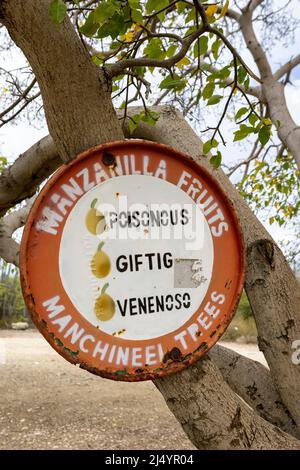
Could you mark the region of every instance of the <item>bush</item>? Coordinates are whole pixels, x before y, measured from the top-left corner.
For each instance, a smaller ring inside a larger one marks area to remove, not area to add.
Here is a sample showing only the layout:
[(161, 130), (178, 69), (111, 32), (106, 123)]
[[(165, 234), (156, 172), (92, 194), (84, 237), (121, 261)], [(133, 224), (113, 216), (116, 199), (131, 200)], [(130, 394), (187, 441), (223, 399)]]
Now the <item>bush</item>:
[(0, 328), (10, 327), (12, 322), (23, 321), (28, 321), (28, 317), (22, 294), (20, 283), (18, 270), (10, 265), (2, 262), (0, 266), (1, 270), (0, 271)]
[(245, 293), (243, 293), (236, 313), (233, 319), (225, 333), (222, 338), (222, 340), (227, 341), (234, 341), (239, 338), (243, 338), (245, 342), (255, 342), (257, 337), (257, 331), (255, 322), (251, 308)]

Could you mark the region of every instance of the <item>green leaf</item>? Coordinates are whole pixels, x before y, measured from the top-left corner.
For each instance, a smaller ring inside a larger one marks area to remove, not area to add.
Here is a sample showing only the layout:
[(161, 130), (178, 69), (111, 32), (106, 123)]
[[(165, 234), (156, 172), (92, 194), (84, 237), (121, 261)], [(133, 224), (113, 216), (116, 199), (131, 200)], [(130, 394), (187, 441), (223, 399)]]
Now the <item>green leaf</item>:
[(196, 13), (195, 8), (191, 8), (188, 14), (185, 18), (185, 24), (187, 24), (191, 21), (193, 21), (195, 24), (196, 17)]
[(135, 115), (134, 114), (130, 120), (129, 118), (129, 123), (128, 123), (130, 134), (132, 134), (138, 126), (138, 125), (141, 120), (146, 123), (152, 126), (154, 126), (158, 120), (160, 116), (160, 114), (153, 111), (147, 110)]
[(141, 119), (141, 115), (139, 114), (137, 114), (132, 116), (128, 123), (130, 134), (132, 134), (138, 126), (139, 123)]
[(210, 160), (210, 163), (215, 167), (213, 168), (217, 168), (220, 167), (222, 160), (222, 155), (220, 151), (218, 151), (217, 154), (212, 156)]
[(202, 98), (206, 100), (210, 98), (211, 98), (214, 92), (215, 88), (215, 84), (214, 82), (210, 82), (204, 87), (202, 95), (204, 97)]
[(140, 2), (140, 0), (128, 0), (128, 3), (131, 9), (135, 9), (140, 10), (142, 9)]
[(108, 19), (112, 18), (114, 14), (118, 11), (120, 11), (120, 9), (115, 3), (106, 1), (105, 2), (101, 2), (99, 6), (94, 10), (94, 15), (95, 19), (99, 24), (100, 26), (105, 23)]
[(98, 33), (98, 37), (100, 38), (104, 38), (109, 36), (113, 39), (116, 39), (119, 35), (123, 35), (131, 26), (131, 23), (128, 22), (123, 14), (121, 14), (115, 13), (112, 18), (111, 18), (99, 28)]
[(208, 48), (208, 37), (203, 35), (197, 40), (194, 46), (194, 57), (197, 58), (200, 54), (200, 56), (205, 54), (207, 52)]
[(250, 85), (250, 77), (248, 76), (244, 82), (244, 86), (245, 90), (248, 90)]
[(225, 67), (219, 71), (218, 75), (221, 80), (224, 80), (229, 77), (231, 72), (229, 67), (225, 66), (227, 67)]
[(207, 105), (209, 106), (214, 105), (219, 103), (223, 97), (224, 96), (219, 95), (215, 95), (213, 96), (208, 100)]
[(186, 83), (187, 82), (176, 75), (172, 75), (174, 76), (169, 75), (159, 84), (160, 89), (175, 89), (179, 91), (183, 89), (185, 87)]
[(149, 14), (153, 13), (154, 11), (158, 11), (168, 6), (169, 4), (169, 0), (148, 0), (146, 4), (146, 12)]
[(218, 141), (214, 139), (212, 141), (210, 138), (210, 140), (205, 143), (204, 142), (203, 148), (203, 152), (205, 155), (209, 153), (212, 148), (216, 148), (218, 145)]
[(95, 208), (95, 206), (97, 202), (97, 198), (93, 199), (90, 206), (91, 208)]
[(8, 162), (6, 157), (2, 156), (0, 156), (0, 165), (3, 166), (7, 165)]
[(156, 112), (152, 111), (146, 111), (142, 113), (142, 121), (145, 122), (150, 125), (153, 126), (155, 125), (160, 117), (160, 114)]
[(240, 129), (234, 133), (235, 135), (234, 142), (242, 140), (249, 136), (249, 134), (254, 133), (255, 133), (255, 128), (253, 127), (248, 126), (244, 124), (241, 124)]
[[(97, 32), (97, 37), (101, 39), (104, 38), (109, 37), (111, 35), (111, 31), (110, 24), (108, 23), (104, 23), (98, 30), (99, 25), (97, 25), (98, 33)], [(114, 36), (113, 40), (114, 39), (118, 36)]]
[(188, 5), (184, 2), (182, 1), (178, 1), (176, 4), (176, 6), (178, 13), (182, 13), (187, 7), (188, 9)]
[(239, 130), (234, 133), (235, 137), (234, 138), (234, 142), (240, 141), (246, 138), (249, 134), (250, 133), (240, 130)]
[(174, 44), (172, 46), (171, 44), (167, 50), (166, 55), (168, 58), (172, 57), (175, 53), (177, 49), (178, 46)]
[(158, 38), (153, 38), (155, 39), (151, 39), (147, 45), (144, 50), (145, 55), (150, 58), (157, 59), (163, 59), (165, 56), (165, 52), (163, 49), (162, 41)]
[(100, 66), (103, 62), (103, 56), (101, 56), (101, 53), (97, 53), (99, 54), (96, 54), (92, 56), (92, 60), (95, 65)]
[(219, 38), (217, 38), (212, 45), (211, 48), (213, 55), (214, 59), (217, 60), (218, 58), (219, 53), (219, 49), (222, 43), (221, 39)]
[(256, 126), (255, 125), (258, 119), (258, 116), (255, 114), (253, 112), (249, 118), (249, 122), (252, 126)]
[(87, 18), (86, 22), (79, 28), (79, 31), (84, 35), (88, 37), (92, 37), (97, 31), (99, 27), (99, 24), (95, 21), (94, 12), (92, 11)]
[(67, 11), (67, 8), (65, 4), (62, 0), (52, 0), (49, 6), (49, 14), (51, 18), (56, 24), (60, 24), (64, 19)]
[(245, 114), (250, 110), (246, 107), (241, 107), (243, 108), (240, 108), (238, 112), (237, 112), (235, 116), (235, 120), (237, 121)]
[(137, 9), (132, 9), (131, 12), (131, 16), (133, 21), (137, 24), (143, 24), (143, 16), (141, 12)]
[(242, 66), (240, 66), (238, 70), (238, 83), (240, 83), (240, 84), (244, 82), (245, 78), (247, 77), (247, 73), (246, 69)]
[(271, 135), (271, 126), (264, 126), (260, 129), (259, 134), (259, 140), (260, 142), (263, 146), (267, 144), (270, 139)]
[(109, 283), (106, 283), (103, 287), (101, 291), (101, 295), (103, 295), (109, 286)]

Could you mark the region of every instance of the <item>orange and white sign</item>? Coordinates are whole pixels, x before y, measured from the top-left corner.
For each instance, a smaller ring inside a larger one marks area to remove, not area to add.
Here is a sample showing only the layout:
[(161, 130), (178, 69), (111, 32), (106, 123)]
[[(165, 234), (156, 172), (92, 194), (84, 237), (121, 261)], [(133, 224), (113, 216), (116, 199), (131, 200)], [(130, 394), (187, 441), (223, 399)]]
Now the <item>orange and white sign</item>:
[(21, 270), (23, 291), (28, 308), (36, 325), (53, 347), (68, 360), (92, 372), (108, 378), (131, 381), (150, 379), (178, 371), (202, 356), (222, 335), (233, 315), (243, 288), (244, 272), (243, 244), (238, 222), (231, 204), (219, 186), (206, 171), (189, 158), (163, 145), (137, 140), (131, 140), (98, 146), (85, 152), (69, 165), (61, 168), (48, 182), (35, 202), (26, 225), (21, 248)]

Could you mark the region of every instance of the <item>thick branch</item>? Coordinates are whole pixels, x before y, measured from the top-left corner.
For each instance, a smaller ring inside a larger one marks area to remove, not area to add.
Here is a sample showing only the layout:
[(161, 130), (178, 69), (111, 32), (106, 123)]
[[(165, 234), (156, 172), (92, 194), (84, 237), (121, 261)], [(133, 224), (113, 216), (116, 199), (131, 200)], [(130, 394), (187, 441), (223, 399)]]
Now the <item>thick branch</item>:
[(237, 353), (229, 348), (220, 345), (216, 345), (209, 351), (209, 356), (219, 368), (225, 380), (233, 390), (263, 418), (282, 429), (286, 432), (298, 438), (299, 434), (296, 426), (288, 411), (282, 402), (279, 394), (273, 383), (269, 370), (261, 364)]
[(274, 74), (274, 78), (277, 80), (281, 79), (284, 75), (288, 74), (296, 67), (300, 64), (300, 54), (295, 57), (279, 68)]
[(240, 20), (241, 28), (246, 44), (254, 59), (259, 70), (262, 80), (262, 92), (264, 99), (268, 106), (268, 111), (271, 119), (277, 127), (279, 137), (284, 145), (290, 150), (300, 171), (300, 128), (293, 119), (289, 111), (286, 101), (284, 90), (285, 86), (277, 80), (273, 74), (265, 52), (254, 31), (252, 11), (248, 9), (242, 16)]
[(250, 0), (248, 4), (245, 9), (247, 11), (249, 11), (253, 13), (255, 9), (259, 7), (265, 0)]
[(253, 8), (246, 10), (244, 14), (240, 17), (240, 23), (242, 31), (247, 47), (251, 53), (254, 59), (261, 76), (262, 80), (271, 75), (272, 75), (272, 71), (269, 62), (265, 53), (255, 34), (252, 19)]
[(175, 415), (192, 442), (200, 449), (253, 449), (300, 449), (300, 442), (262, 419), (240, 400), (223, 380), (220, 372), (210, 359), (206, 356), (194, 365), (180, 373), (169, 377), (155, 380), (155, 384), (165, 398), (168, 406)]
[[(227, 17), (236, 21), (236, 22), (240, 22), (239, 21), (241, 15), (236, 11), (230, 8), (229, 7), (226, 13), (226, 17)], [(218, 9), (218, 13), (220, 14), (222, 12), (223, 6), (219, 6)]]
[(24, 225), (28, 216), (33, 200), (29, 200), (27, 204), (18, 210), (11, 213), (4, 218), (0, 222), (0, 257), (4, 259), (9, 263), (19, 266), (19, 244), (11, 237), (16, 230)]
[(47, 136), (35, 144), (25, 152), (8, 168), (4, 170), (0, 177), (0, 217), (9, 209), (25, 199), (32, 196), (36, 191), (41, 183), (48, 177), (62, 164), (62, 160), (59, 158), (57, 149), (51, 137)]
[[(159, 125), (151, 129), (142, 124), (134, 135), (152, 140), (156, 140), (176, 148), (183, 152), (188, 154), (208, 169), (219, 182), (232, 201), (238, 213), (243, 230), (247, 255), (247, 264), (246, 289), (257, 323), (259, 335), (264, 340), (260, 343), (263, 348), (273, 377), (285, 405), (300, 429), (300, 411), (298, 402), (300, 385), (300, 368), (292, 364), (291, 357), (293, 340), (300, 338), (300, 286), (295, 276), (281, 252), (270, 235), (251, 211), (242, 197), (236, 190), (221, 170), (213, 170), (208, 159), (201, 154), (201, 144), (199, 139), (178, 111), (170, 108), (169, 117), (166, 111), (159, 121)], [(264, 255), (260, 264), (254, 263), (256, 257), (253, 251), (260, 239), (265, 240), (267, 248), (263, 250)], [(288, 334), (284, 337), (287, 328)]]

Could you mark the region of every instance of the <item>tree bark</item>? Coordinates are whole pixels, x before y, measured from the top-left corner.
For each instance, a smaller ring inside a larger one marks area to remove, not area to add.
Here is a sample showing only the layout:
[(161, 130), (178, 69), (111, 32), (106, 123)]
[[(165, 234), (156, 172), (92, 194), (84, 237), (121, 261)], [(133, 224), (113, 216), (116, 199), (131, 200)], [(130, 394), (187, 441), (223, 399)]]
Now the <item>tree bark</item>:
[(295, 437), (299, 439), (299, 434), (296, 425), (289, 412), (282, 402), (279, 394), (273, 382), (269, 371), (265, 366), (260, 363), (250, 359), (226, 347), (216, 344), (209, 352), (209, 356), (218, 367), (223, 377), (230, 387), (236, 393), (263, 418)]
[(253, 57), (260, 73), (262, 81), (261, 89), (262, 93), (262, 97), (268, 107), (269, 114), (272, 121), (276, 125), (278, 134), (281, 140), (291, 152), (294, 158), (300, 173), (300, 127), (296, 124), (291, 115), (288, 108), (285, 96), (285, 88), (284, 84), (279, 82), (273, 74), (268, 60), (266, 54), (255, 33), (253, 23), (253, 11), (258, 5), (245, 11), (240, 17), (239, 21), (246, 45)]
[[(281, 251), (265, 228), (254, 215), (244, 200), (221, 169), (216, 170), (209, 164), (209, 159), (201, 154), (201, 143), (199, 138), (180, 114), (174, 108), (170, 108), (168, 117), (163, 113), (158, 126), (152, 129), (142, 124), (133, 135), (137, 137), (142, 137), (151, 140), (158, 140), (162, 143), (169, 145), (191, 156), (209, 171), (219, 182), (233, 203), (239, 217), (244, 235), (247, 257), (246, 290), (255, 318), (260, 339), (259, 346), (264, 353), (273, 379), (284, 403), (300, 429), (300, 412), (299, 401), (300, 379), (300, 368), (292, 363), (291, 359), (293, 342), (300, 338), (300, 288), (299, 283)], [(261, 249), (264, 256), (258, 258)], [(260, 246), (269, 247), (264, 250)]]
[(58, 153), (58, 150), (51, 136), (47, 136), (39, 141), (22, 154), (13, 164), (2, 172), (0, 176), (0, 217), (4, 215), (7, 211), (18, 203), (31, 196), (36, 192), (40, 184), (56, 170), (63, 163)]
[(165, 398), (168, 406), (181, 424), (187, 435), (197, 448), (202, 450), (215, 449), (249, 449), (253, 450), (270, 449), (300, 449), (300, 441), (290, 437), (278, 428), (269, 424), (257, 415), (239, 399), (235, 396), (228, 385), (224, 383), (220, 372), (206, 355), (203, 359), (182, 372), (169, 377), (155, 380), (155, 384)]

